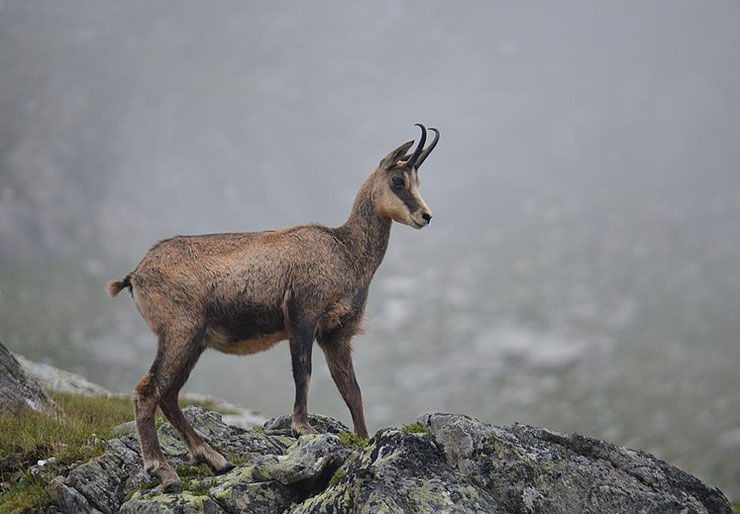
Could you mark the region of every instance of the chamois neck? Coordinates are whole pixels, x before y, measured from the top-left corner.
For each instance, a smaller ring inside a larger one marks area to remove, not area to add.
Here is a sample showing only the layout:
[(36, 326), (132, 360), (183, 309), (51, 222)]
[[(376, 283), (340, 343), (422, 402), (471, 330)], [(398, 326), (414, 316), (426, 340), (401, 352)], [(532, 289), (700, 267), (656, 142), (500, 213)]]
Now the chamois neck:
[(372, 189), (372, 176), (370, 176), (361, 187), (354, 202), (352, 210), (345, 224), (337, 229), (337, 236), (343, 241), (354, 258), (360, 271), (370, 280), (384, 257), (388, 244), (390, 234), (391, 220), (379, 215), (373, 206)]

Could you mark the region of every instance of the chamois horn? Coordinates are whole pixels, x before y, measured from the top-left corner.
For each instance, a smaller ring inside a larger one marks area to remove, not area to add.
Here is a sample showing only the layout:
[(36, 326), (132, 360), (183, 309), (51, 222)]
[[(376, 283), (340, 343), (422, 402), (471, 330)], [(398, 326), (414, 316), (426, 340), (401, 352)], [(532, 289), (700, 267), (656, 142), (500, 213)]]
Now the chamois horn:
[(421, 166), (424, 161), (434, 148), (439, 140), (440, 134), (439, 130), (435, 128), (428, 129), (435, 133), (435, 137), (429, 146), (425, 149), (423, 151), (419, 157), (415, 165), (418, 170)]
[(417, 159), (420, 155), (422, 151), (426, 141), (426, 129), (424, 125), (416, 122), (415, 126), (421, 127), (422, 132), (420, 140), (412, 156), (407, 160), (405, 165), (409, 168), (413, 168)]

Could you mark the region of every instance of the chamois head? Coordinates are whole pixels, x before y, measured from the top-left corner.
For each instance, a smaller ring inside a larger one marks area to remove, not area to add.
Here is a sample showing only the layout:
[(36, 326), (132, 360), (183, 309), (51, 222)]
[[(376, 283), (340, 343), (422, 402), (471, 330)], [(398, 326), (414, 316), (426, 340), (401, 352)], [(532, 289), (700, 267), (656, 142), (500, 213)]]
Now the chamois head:
[(439, 131), (434, 128), (429, 129), (435, 133), (435, 137), (428, 147), (424, 148), (427, 132), (423, 124), (416, 124), (422, 131), (420, 140), (413, 154), (407, 154), (414, 142), (413, 140), (400, 145), (381, 160), (379, 165), (373, 173), (373, 201), (376, 211), (385, 217), (410, 226), (417, 229), (421, 229), (429, 224), (433, 214), (419, 192), (419, 186), (418, 169), (437, 144), (439, 137)]

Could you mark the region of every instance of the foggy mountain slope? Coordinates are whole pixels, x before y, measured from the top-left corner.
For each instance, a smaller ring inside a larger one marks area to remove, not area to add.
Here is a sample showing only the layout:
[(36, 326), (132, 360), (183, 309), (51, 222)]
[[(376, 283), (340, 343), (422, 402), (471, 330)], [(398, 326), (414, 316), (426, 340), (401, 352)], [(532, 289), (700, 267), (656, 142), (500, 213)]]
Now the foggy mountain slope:
[[(739, 379), (740, 221), (740, 83), (736, 3), (667, 2), (594, 4), (574, 1), (551, 6), (398, 2), (208, 6), (195, 2), (166, 5), (74, 1), (65, 3), (5, 2), (0, 6), (0, 334), (12, 350), (80, 372), (114, 390), (130, 390), (152, 361), (155, 343), (128, 298), (103, 301), (103, 284), (130, 271), (154, 241), (177, 234), (261, 230), (311, 221), (341, 225), (363, 178), (387, 151), (416, 136), (415, 121), (442, 129), (441, 141), (422, 173), (422, 193), (436, 215), (430, 229), (420, 232), (397, 226), (370, 295), (368, 333), (356, 341), (356, 363), (372, 429), (399, 422), (408, 409), (462, 411), (503, 423), (517, 420), (580, 432), (646, 448), (732, 493), (738, 478)], [(286, 347), (245, 359), (207, 354), (187, 386), (278, 415), (290, 405), (293, 393)], [(322, 362), (316, 361), (310, 408), (340, 418), (348, 415)]]

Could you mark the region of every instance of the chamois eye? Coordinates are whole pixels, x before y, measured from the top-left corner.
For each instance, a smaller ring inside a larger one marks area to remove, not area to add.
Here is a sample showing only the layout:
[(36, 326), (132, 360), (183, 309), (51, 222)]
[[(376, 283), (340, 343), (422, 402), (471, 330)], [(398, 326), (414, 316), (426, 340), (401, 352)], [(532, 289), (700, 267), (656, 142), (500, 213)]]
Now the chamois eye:
[(404, 181), (402, 177), (396, 176), (394, 178), (393, 176), (392, 182), (395, 187), (400, 187), (404, 186)]

